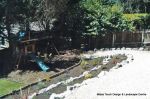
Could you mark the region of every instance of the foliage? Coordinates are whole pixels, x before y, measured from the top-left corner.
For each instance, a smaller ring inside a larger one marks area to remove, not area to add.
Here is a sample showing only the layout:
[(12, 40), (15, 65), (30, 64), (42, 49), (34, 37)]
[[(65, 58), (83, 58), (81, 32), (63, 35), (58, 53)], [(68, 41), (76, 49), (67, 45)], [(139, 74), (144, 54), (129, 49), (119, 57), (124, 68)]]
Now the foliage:
[[(106, 36), (104, 34), (108, 33), (111, 34), (115, 32), (130, 31), (137, 29), (139, 29), (139, 24), (141, 29), (142, 28), (150, 28), (150, 16), (146, 14), (125, 14), (123, 13), (139, 12), (135, 10), (137, 7), (140, 13), (141, 13), (150, 11), (148, 7), (150, 3), (140, 0), (132, 0), (133, 2), (131, 3), (127, 0), (1, 0), (0, 3), (0, 36), (7, 38), (10, 44), (10, 48), (16, 44), (11, 44), (12, 39), (10, 36), (12, 35), (11, 31), (12, 27), (12, 25), (16, 24), (18, 25), (19, 24), (21, 30), (25, 30), (28, 33), (30, 30), (30, 24), (33, 22), (38, 22), (42, 28), (44, 32), (45, 32), (51, 36), (56, 46), (56, 48), (61, 49), (60, 45), (65, 46), (69, 41), (69, 43), (66, 48), (66, 49), (75, 48), (79, 48), (82, 41), (81, 37), (85, 38), (90, 36), (83, 36), (86, 35)], [(63, 39), (64, 42), (60, 42), (59, 38)], [(129, 11), (132, 10), (131, 12)], [(5, 29), (5, 34), (4, 32)], [(87, 40), (86, 43), (88, 42)]]
[(88, 73), (89, 74), (85, 74), (84, 77), (86, 79), (92, 78), (94, 76), (92, 74)]
[(99, 58), (97, 58), (89, 60), (82, 59), (82, 61), (80, 65), (82, 68), (82, 69), (86, 69), (90, 67), (88, 66), (96, 66), (102, 64), (103, 58), (101, 57)]
[[(139, 28), (145, 28), (145, 26), (150, 26), (147, 23), (149, 22), (147, 21), (149, 19), (149, 14), (145, 13), (142, 14), (141, 13), (136, 13), (136, 14), (123, 14), (123, 17), (126, 21), (133, 23), (134, 26), (134, 28), (139, 29)], [(147, 24), (147, 25), (146, 24)], [(148, 28), (148, 27), (147, 27)]]
[(150, 29), (150, 14), (146, 16), (145, 21), (145, 27), (146, 29)]
[(1, 8), (0, 13), (0, 37), (4, 37), (5, 36), (3, 32), (4, 30), (4, 17), (5, 9), (4, 9), (6, 5), (6, 0), (2, 0), (0, 3), (0, 10)]
[(102, 64), (102, 60), (104, 60), (100, 57), (101, 58), (98, 58), (91, 60), (91, 65), (94, 66)]
[[(19, 24), (23, 30), (30, 31), (30, 24), (31, 22), (35, 22), (37, 21), (41, 23), (41, 26), (42, 24), (45, 30), (49, 30), (50, 26), (51, 23), (50, 23), (53, 18), (58, 18), (59, 15), (64, 11), (65, 11), (68, 5), (66, 4), (70, 1), (68, 0), (59, 0), (59, 3), (58, 1), (50, 0), (1, 0), (0, 3), (0, 10), (1, 8), (0, 14), (0, 22), (1, 22), (5, 25), (6, 25), (5, 29), (7, 30), (8, 36), (10, 36), (11, 29), (11, 25), (15, 24)], [(2, 18), (3, 20), (2, 22), (1, 20)]]
[(63, 33), (62, 35), (65, 37), (71, 38), (70, 39), (71, 43), (71, 47), (74, 48), (79, 48), (78, 45), (79, 43), (80, 45), (80, 38), (83, 32), (84, 30), (85, 32), (85, 28), (84, 25), (85, 27), (84, 14), (85, 13), (84, 10), (79, 6), (78, 2), (77, 4), (72, 5), (74, 6), (69, 6), (69, 9), (67, 10), (61, 15), (59, 20), (61, 20), (58, 22), (62, 22), (59, 24), (61, 24), (61, 28), (59, 27), (58, 26), (59, 30), (57, 31), (60, 31), (60, 28)]
[[(42, 24), (45, 30), (49, 30), (53, 19), (61, 19), (57, 21), (61, 21), (63, 26), (61, 29), (64, 28), (64, 32), (63, 36), (66, 35), (71, 37), (72, 41), (72, 42), (76, 42), (72, 39), (76, 39), (79, 37), (83, 34), (96, 35), (100, 35), (104, 33), (107, 33), (117, 31), (133, 30), (135, 28), (133, 27), (134, 23), (130, 21), (133, 20), (138, 19), (142, 16), (145, 16), (145, 14), (133, 14), (135, 15), (124, 14), (125, 7), (129, 8), (128, 3), (130, 3), (124, 0), (73, 0), (75, 1), (67, 0), (61, 0), (57, 1), (53, 0), (1, 0), (0, 3), (0, 25), (1, 35), (3, 31), (5, 28), (8, 32), (9, 35), (11, 30), (11, 25), (19, 23), (22, 28), (28, 31), (30, 30), (30, 28), (29, 23), (37, 21)], [(140, 5), (140, 3), (144, 4), (144, 6), (148, 6), (149, 3), (144, 1), (145, 2), (135, 0), (131, 2), (131, 6), (134, 8), (136, 4)]]
[(86, 11), (85, 18), (88, 22), (87, 23), (86, 29), (87, 28), (86, 34), (89, 34), (100, 35), (104, 33), (108, 33), (109, 31), (109, 33), (117, 31), (133, 30), (132, 29), (132, 23), (128, 22), (122, 18), (123, 13), (122, 8), (120, 3), (111, 2), (107, 2), (107, 4), (105, 0), (83, 0), (81, 3), (81, 5), (85, 10)]
[(80, 65), (82, 68), (83, 69), (87, 69), (88, 68), (87, 64), (88, 66), (88, 62), (86, 60), (82, 59), (82, 61)]
[(143, 20), (142, 19), (147, 17), (149, 15), (146, 13), (143, 14), (139, 13), (135, 13), (133, 14), (123, 14), (123, 18), (127, 20), (128, 21)]
[(117, 0), (122, 3), (123, 7), (124, 13), (149, 13), (150, 9), (149, 8), (150, 4), (149, 0)]

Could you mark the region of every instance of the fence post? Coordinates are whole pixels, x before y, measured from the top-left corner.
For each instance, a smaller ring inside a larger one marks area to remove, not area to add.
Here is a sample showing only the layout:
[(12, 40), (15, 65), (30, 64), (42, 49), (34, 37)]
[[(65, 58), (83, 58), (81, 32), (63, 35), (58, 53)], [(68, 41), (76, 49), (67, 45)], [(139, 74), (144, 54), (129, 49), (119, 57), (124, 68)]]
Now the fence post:
[(112, 43), (112, 47), (114, 47), (115, 39), (115, 33), (111, 33), (113, 34)]

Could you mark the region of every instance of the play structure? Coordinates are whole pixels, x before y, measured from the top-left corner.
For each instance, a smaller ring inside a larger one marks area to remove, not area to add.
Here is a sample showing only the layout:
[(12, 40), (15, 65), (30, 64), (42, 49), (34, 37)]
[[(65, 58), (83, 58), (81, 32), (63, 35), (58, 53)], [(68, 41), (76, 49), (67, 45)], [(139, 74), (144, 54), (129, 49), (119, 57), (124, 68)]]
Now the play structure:
[[(47, 55), (52, 51), (48, 50), (50, 49), (49, 45), (50, 47), (49, 41), (50, 43), (50, 37), (46, 35), (42, 36), (43, 35), (40, 35), (44, 33), (31, 33), (19, 32), (18, 35), (18, 42), (16, 48), (19, 49), (19, 53), (17, 54), (16, 63), (16, 67), (18, 68), (20, 67), (22, 63), (26, 65), (27, 63), (32, 62), (36, 63), (41, 69), (41, 70), (45, 72), (49, 70), (49, 67), (44, 63), (48, 63), (42, 58), (45, 58), (44, 54), (48, 54)], [(40, 55), (36, 54), (39, 53), (40, 53)]]
[(30, 58), (37, 63), (37, 64), (42, 70), (46, 72), (47, 70), (48, 72), (49, 68), (46, 64), (44, 64), (43, 60), (36, 56), (36, 55), (32, 53), (28, 55), (30, 56)]

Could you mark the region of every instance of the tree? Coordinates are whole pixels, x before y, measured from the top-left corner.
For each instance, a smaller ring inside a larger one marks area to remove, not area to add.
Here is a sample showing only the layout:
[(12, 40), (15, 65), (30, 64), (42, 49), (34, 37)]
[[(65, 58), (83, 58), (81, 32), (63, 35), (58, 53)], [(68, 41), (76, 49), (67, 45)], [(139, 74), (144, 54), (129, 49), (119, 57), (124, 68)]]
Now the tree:
[(149, 6), (150, 4), (149, 0), (118, 0), (125, 6), (123, 8), (125, 13), (149, 13)]
[[(136, 29), (149, 28), (147, 27), (145, 26), (150, 26), (148, 24), (149, 21), (145, 21), (149, 19), (149, 14), (143, 13), (144, 14), (138, 13), (140, 14), (123, 14), (123, 18), (127, 21), (133, 24), (134, 31)], [(147, 24), (148, 25), (146, 25), (146, 24)]]
[(38, 0), (39, 2), (37, 6), (36, 13), (36, 14), (35, 18), (42, 23), (42, 24), (45, 29), (45, 30), (49, 31), (51, 27), (50, 28), (50, 23), (51, 25), (53, 20), (58, 18), (60, 14), (64, 12), (68, 6), (69, 5), (67, 5), (70, 0), (58, 0), (60, 1), (52, 0)]
[(79, 48), (80, 46), (81, 39), (80, 39), (82, 35), (82, 34), (85, 30), (85, 21), (84, 16), (85, 12), (84, 11), (80, 6), (78, 2), (77, 4), (75, 4), (71, 7), (69, 7), (69, 10), (67, 10), (64, 16), (65, 16), (64, 19), (64, 23), (65, 23), (64, 25), (66, 29), (65, 28), (64, 34), (70, 37), (71, 39), (70, 38), (71, 42), (71, 47), (74, 48)]
[(120, 3), (116, 2), (118, 3), (112, 2), (107, 2), (104, 0), (83, 0), (82, 4), (87, 13), (87, 16), (84, 16), (91, 21), (89, 25), (87, 26), (88, 30), (88, 31), (90, 34), (101, 35), (101, 34), (115, 31), (119, 31), (130, 30), (130, 26), (129, 22), (126, 22), (126, 20), (124, 20), (122, 16), (123, 16), (123, 11)]
[[(68, 2), (68, 6), (66, 10), (63, 13), (62, 12), (54, 23), (54, 28), (52, 29), (53, 37), (54, 40), (53, 40), (57, 46), (57, 47), (61, 49), (62, 48), (79, 48), (80, 46), (80, 38), (85, 28), (84, 21), (84, 13), (85, 13), (81, 7), (80, 6), (78, 0), (73, 0), (75, 1), (70, 1)], [(60, 42), (60, 38), (61, 40), (63, 42)], [(63, 44), (61, 43), (66, 42)]]

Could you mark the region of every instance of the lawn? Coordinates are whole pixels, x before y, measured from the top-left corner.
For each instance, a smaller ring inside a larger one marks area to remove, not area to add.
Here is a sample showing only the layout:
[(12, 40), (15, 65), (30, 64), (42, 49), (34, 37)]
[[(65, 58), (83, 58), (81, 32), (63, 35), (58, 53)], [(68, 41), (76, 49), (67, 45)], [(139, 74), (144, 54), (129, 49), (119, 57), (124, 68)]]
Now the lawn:
[(0, 96), (4, 95), (13, 91), (14, 90), (18, 89), (24, 85), (16, 82), (10, 81), (4, 79), (0, 79)]

